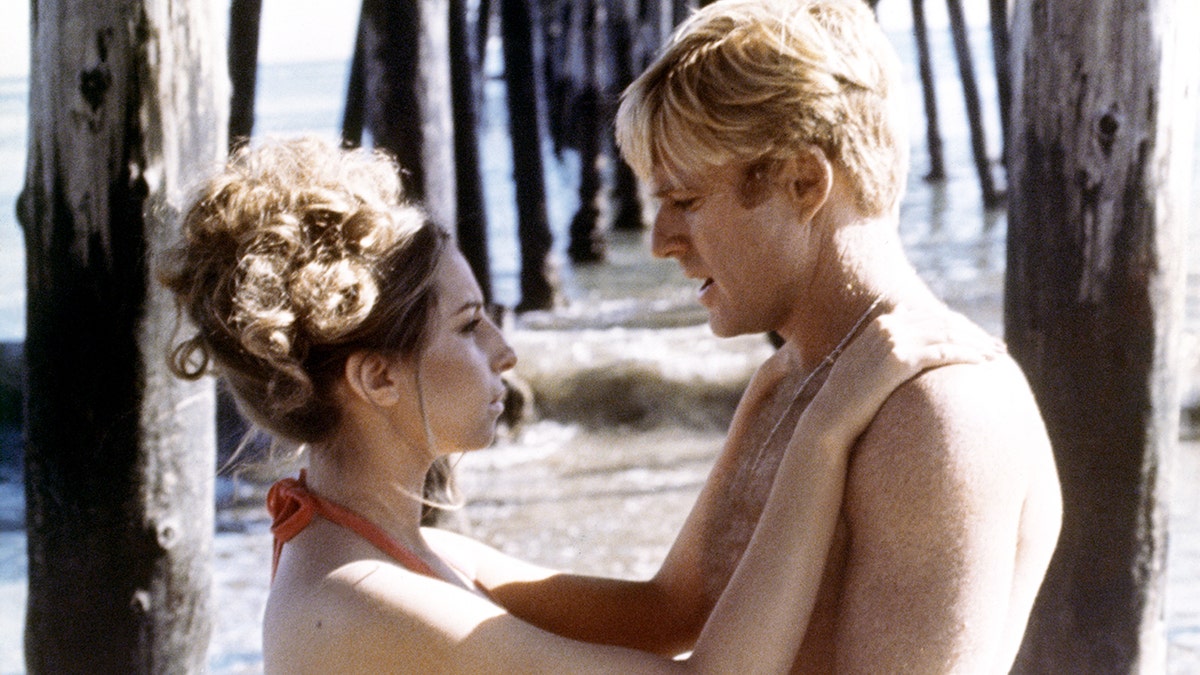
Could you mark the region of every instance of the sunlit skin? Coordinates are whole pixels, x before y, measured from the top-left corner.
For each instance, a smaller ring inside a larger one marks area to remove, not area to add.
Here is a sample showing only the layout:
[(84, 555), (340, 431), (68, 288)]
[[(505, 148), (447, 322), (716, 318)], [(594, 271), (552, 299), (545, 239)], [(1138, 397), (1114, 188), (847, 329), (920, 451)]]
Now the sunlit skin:
[[(878, 297), (884, 310), (909, 306), (938, 317), (953, 315), (920, 279), (906, 257), (898, 235), (897, 211), (868, 217), (857, 210), (844, 174), (819, 150), (804, 148), (763, 175), (751, 161), (685, 171), (655, 169), (651, 186), (660, 204), (650, 244), (655, 255), (675, 259), (697, 288), (715, 334), (727, 336), (775, 330), (787, 341), (755, 374), (736, 411), (724, 447), (678, 537), (657, 574), (647, 581), (616, 583), (542, 571), (489, 582), (489, 587), (513, 612), (563, 635), (669, 653), (688, 648), (734, 573), (774, 489), (786, 448), (803, 432), (794, 426), (823, 376), (791, 407), (800, 386)], [(827, 564), (793, 672), (1006, 672), (1017, 651), (1030, 609), (1056, 541), (1061, 518), (1057, 475), (1044, 426), (1023, 375), (1008, 357), (929, 370), (896, 389), (855, 443)], [(856, 388), (828, 382), (820, 395), (851, 396)], [(802, 495), (821, 486), (814, 475), (786, 494)], [(553, 605), (551, 597), (575, 597), (567, 606)]]
[(464, 257), (456, 251), (447, 254), (439, 269), (438, 282), (438, 321), (413, 377), (414, 385), (419, 384), (426, 414), (438, 452), (466, 451), (486, 447), (492, 440), (499, 415), (503, 412), (505, 387), (499, 374), (516, 366), (516, 356), (499, 329), (486, 312), (481, 291)]
[[(648, 652), (571, 640), (540, 629), (504, 609), (505, 591), (495, 589), (494, 579), (547, 579), (541, 569), (515, 560), (461, 534), (419, 527), (423, 475), (437, 454), (478, 448), (490, 442), (501, 410), (500, 374), (516, 363), (511, 349), (483, 311), (481, 295), (460, 255), (451, 251), (442, 261), (436, 274), (437, 310), (423, 352), (411, 359), (367, 351), (351, 354), (335, 392), (344, 416), (335, 440), (312, 447), (308, 481), (313, 491), (364, 516), (429, 566), (434, 578), (401, 566), (352, 531), (318, 517), (285, 545), (264, 616), (264, 664), (269, 673), (400, 672), (749, 672), (779, 672), (800, 644), (795, 622), (804, 623), (817, 594), (820, 564), (833, 533), (849, 445), (892, 389), (927, 365), (986, 359), (990, 344), (969, 339), (950, 345), (943, 320), (918, 318), (871, 326), (831, 377), (863, 383), (853, 400), (812, 404), (819, 412), (806, 416), (804, 442), (779, 466), (779, 481), (787, 486), (815, 475), (828, 476), (817, 489), (776, 501), (764, 509), (760, 526), (769, 542), (788, 542), (748, 548), (743, 556), (746, 573), (731, 581), (723, 600), (703, 608), (708, 620), (689, 660), (682, 661)], [(575, 597), (551, 593), (550, 602), (576, 612)]]
[[(849, 208), (848, 192), (838, 170), (819, 149), (809, 146), (798, 151), (793, 159), (772, 163), (732, 161), (721, 166), (692, 169), (656, 167), (651, 184), (660, 206), (653, 225), (651, 248), (655, 256), (676, 259), (685, 275), (698, 281), (698, 300), (709, 312), (710, 325), (716, 335), (725, 336), (775, 331), (799, 350), (806, 365), (813, 366), (831, 350), (876, 297), (908, 295), (909, 301), (934, 309), (942, 306), (910, 269), (882, 264), (873, 269), (843, 269), (849, 256), (903, 255), (899, 238), (887, 217), (866, 217)], [(868, 236), (873, 245), (864, 251), (857, 243)]]
[[(906, 669), (1006, 669), (1017, 649), (1026, 617), (1057, 535), (1060, 510), (1055, 467), (1036, 407), (1016, 366), (1007, 360), (931, 371), (897, 390), (856, 447), (841, 516), (821, 594), (795, 672), (841, 667), (878, 672)], [(652, 235), (652, 252), (678, 261), (685, 274), (701, 281), (699, 297), (718, 336), (775, 330), (788, 341), (755, 376), (736, 413), (725, 448), (688, 523), (698, 528), (700, 545), (696, 553), (710, 598), (718, 594), (753, 530), (756, 510), (766, 501), (783, 441), (768, 434), (803, 379), (849, 328), (871, 297), (937, 312), (942, 306), (906, 261), (894, 217), (865, 217), (849, 207), (842, 174), (820, 151), (804, 149), (796, 161), (782, 163), (771, 181), (755, 180), (755, 165), (740, 161), (693, 173), (657, 169), (655, 181), (661, 204)]]
[[(308, 483), (314, 491), (384, 527), (389, 534), (452, 579), (459, 578), (432, 551), (418, 529), (421, 505), (413, 496), (422, 494), (425, 475), (436, 456), (486, 447), (492, 441), (499, 415), (503, 412), (504, 385), (500, 375), (515, 366), (517, 356), (485, 311), (481, 291), (462, 255), (451, 250), (437, 267), (437, 312), (424, 349), (415, 360), (369, 352), (356, 353), (349, 358), (337, 394), (344, 404), (345, 423), (334, 441), (311, 449)], [(382, 555), (368, 545), (363, 549), (377, 559)], [(329, 534), (341, 538), (346, 534), (334, 527)], [(281, 562), (281, 577), (289, 558), (286, 554)]]
[[(778, 329), (794, 320), (795, 306), (790, 300), (797, 290), (811, 285), (814, 272), (813, 237), (809, 229), (789, 226), (794, 222), (793, 205), (780, 176), (746, 177), (744, 165), (739, 163), (702, 173), (656, 172), (654, 193), (659, 205), (652, 232), (652, 251), (656, 256), (676, 259), (686, 276), (700, 282), (698, 301), (709, 311), (711, 328), (719, 337)], [(787, 257), (777, 254), (780, 249), (797, 250), (801, 254)]]
[[(205, 369), (187, 366), (197, 356), (215, 358), (238, 399), (271, 433), (308, 447), (307, 475), (278, 481), (268, 496), (276, 548), (263, 625), (263, 666), (266, 673), (719, 673), (779, 673), (793, 664), (824, 583), (823, 566), (837, 534), (853, 451), (863, 452), (860, 436), (928, 368), (989, 362), (999, 356), (995, 340), (947, 312), (898, 309), (868, 321), (828, 372), (825, 387), (754, 456), (739, 452), (752, 445), (737, 427), (660, 574), (646, 583), (561, 575), (515, 560), (463, 534), (421, 527), (425, 481), (432, 466), (447, 454), (481, 449), (492, 442), (504, 398), (503, 373), (517, 362), (500, 329), (485, 315), (482, 294), (449, 234), (414, 205), (401, 202), (396, 165), (379, 154), (341, 150), (316, 139), (295, 139), (238, 152), (188, 212), (174, 270), (162, 276), (199, 332), (173, 348), (171, 369), (182, 378), (201, 377)], [(818, 156), (810, 156), (765, 182), (738, 203), (744, 209), (767, 203), (779, 227), (789, 214), (811, 215), (813, 241), (821, 242), (829, 177)], [(727, 312), (720, 311), (736, 318), (729, 332), (783, 321), (789, 331), (807, 330), (811, 310), (772, 315), (774, 303), (751, 304), (748, 311)], [(757, 377), (746, 400), (787, 400), (780, 385), (794, 375), (781, 367)], [(728, 480), (731, 465), (771, 467), (752, 481)], [(722, 291), (738, 287), (725, 265), (711, 265)], [(553, 621), (525, 612), (531, 606), (547, 610), (569, 624), (556, 634)], [(795, 245), (781, 227), (772, 231), (780, 248)], [(730, 486), (743, 486), (748, 500), (729, 500)], [(760, 415), (752, 402), (738, 409), (739, 418)], [(818, 264), (805, 293), (822, 287)], [(798, 351), (786, 346), (780, 353), (788, 365)], [(736, 534), (728, 543), (713, 536), (722, 530)], [(806, 176), (819, 180), (800, 191)]]

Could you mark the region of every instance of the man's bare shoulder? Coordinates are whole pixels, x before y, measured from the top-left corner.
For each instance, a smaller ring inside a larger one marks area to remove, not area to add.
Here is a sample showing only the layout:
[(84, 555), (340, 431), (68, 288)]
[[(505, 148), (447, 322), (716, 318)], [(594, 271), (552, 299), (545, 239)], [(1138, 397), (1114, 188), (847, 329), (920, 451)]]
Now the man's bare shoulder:
[(982, 664), (1008, 663), (1057, 535), (1059, 511), (1057, 475), (1045, 428), (1025, 378), (1014, 362), (1004, 357), (988, 363), (950, 366), (927, 371), (894, 392), (855, 449), (848, 478), (844, 512), (849, 530), (850, 558), (839, 622), (839, 642), (859, 646), (841, 653), (841, 658), (878, 672), (895, 672), (904, 656), (905, 669), (986, 672)]
[(1023, 375), (1013, 362), (1006, 358), (987, 363), (949, 366), (928, 371), (895, 390), (855, 448), (848, 478), (846, 502), (848, 516), (861, 535), (876, 527), (891, 532), (921, 530), (925, 521), (936, 516), (961, 517), (961, 512), (982, 505), (1019, 507), (1038, 456), (1050, 454), (1044, 426)]
[[(981, 462), (993, 455), (1007, 463), (1027, 455), (1033, 457), (1050, 451), (1044, 423), (1026, 379), (1012, 358), (1002, 357), (984, 363), (955, 365), (928, 370), (897, 389), (881, 409), (855, 452), (865, 460), (876, 459), (892, 464), (904, 452), (931, 453), (930, 459), (950, 459), (955, 456), (982, 454)], [(1009, 445), (1021, 441), (1019, 448)]]

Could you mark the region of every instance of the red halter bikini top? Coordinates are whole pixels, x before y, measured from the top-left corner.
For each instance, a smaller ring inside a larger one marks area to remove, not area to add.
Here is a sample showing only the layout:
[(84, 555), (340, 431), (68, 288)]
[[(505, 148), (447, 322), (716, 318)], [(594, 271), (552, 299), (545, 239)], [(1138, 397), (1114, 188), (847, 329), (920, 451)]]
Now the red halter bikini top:
[(298, 478), (284, 478), (272, 485), (267, 496), (267, 508), (273, 519), (271, 530), (274, 536), (274, 545), (272, 565), (272, 580), (275, 574), (284, 544), (305, 529), (316, 515), (346, 528), (361, 536), (381, 551), (409, 570), (438, 579), (442, 579), (428, 564), (409, 549), (395, 541), (380, 528), (358, 514), (340, 505), (325, 499), (310, 491), (306, 485), (306, 473), (302, 468)]

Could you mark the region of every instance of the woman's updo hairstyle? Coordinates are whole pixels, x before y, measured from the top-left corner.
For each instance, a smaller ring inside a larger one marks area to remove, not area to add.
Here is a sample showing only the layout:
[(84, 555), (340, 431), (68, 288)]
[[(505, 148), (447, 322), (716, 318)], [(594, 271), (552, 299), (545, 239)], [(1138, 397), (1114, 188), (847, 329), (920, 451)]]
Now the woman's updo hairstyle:
[(176, 375), (195, 380), (213, 368), (228, 384), (245, 416), (275, 435), (301, 444), (324, 440), (339, 425), (339, 415), (329, 391), (351, 353), (364, 348), (410, 357), (420, 352), (435, 300), (432, 281), (448, 235), (415, 206), (402, 201), (398, 166), (382, 154), (361, 150), (343, 150), (313, 137), (267, 143), (238, 151), (223, 169), (205, 183), (182, 223), (182, 241), (170, 254), (160, 276), (197, 332), (173, 347), (169, 364)]

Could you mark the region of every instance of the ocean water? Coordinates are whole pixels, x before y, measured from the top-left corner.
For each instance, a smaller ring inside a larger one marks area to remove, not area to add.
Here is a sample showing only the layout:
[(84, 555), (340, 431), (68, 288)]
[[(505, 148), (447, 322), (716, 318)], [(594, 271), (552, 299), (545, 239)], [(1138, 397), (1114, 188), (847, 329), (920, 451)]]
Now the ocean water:
[[(912, 59), (906, 59), (912, 120), (913, 178), (905, 205), (905, 236), (915, 257), (926, 255), (930, 267), (945, 266), (939, 273), (971, 276), (982, 267), (990, 274), (1004, 265), (1003, 214), (980, 209), (974, 171), (965, 143), (956, 147), (949, 139), (965, 136), (965, 120), (949, 38), (943, 30), (932, 33), (942, 102), (940, 107), (950, 179), (934, 186), (919, 180), (926, 169), (921, 106)], [(28, 83), (25, 77), (0, 77), (0, 342), (20, 342), (24, 339), (25, 268), (23, 235), (15, 218), (15, 204), (25, 178)], [(299, 62), (267, 63), (259, 68), (255, 134), (286, 136), (307, 133), (336, 139), (339, 134), (348, 68), (344, 61)], [(519, 259), (505, 107), (497, 40), (490, 42), (486, 65), (491, 76), (485, 83), (485, 105), (481, 137), (492, 261), (492, 281), (497, 301), (510, 307), (518, 302)], [(547, 149), (545, 156), (548, 216), (555, 238), (554, 251), (560, 259), (566, 246), (566, 229), (578, 203), (575, 193), (578, 158), (571, 152), (556, 157)], [(987, 138), (992, 158), (999, 154), (999, 120), (994, 105), (987, 105), (996, 95), (986, 28), (975, 28), (972, 41), (982, 98), (985, 104)], [(567, 297), (587, 292), (576, 283), (577, 270), (564, 263), (559, 268)], [(911, 35), (898, 30), (891, 35), (903, 55), (912, 52)], [(978, 225), (982, 216), (988, 235), (981, 239)]]
[(24, 240), (16, 222), (15, 211), (16, 198), (23, 184), (25, 171), (28, 83), (26, 78), (0, 78), (0, 342), (18, 342), (24, 339), (25, 268), (24, 255)]

